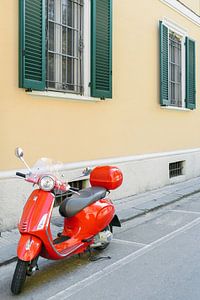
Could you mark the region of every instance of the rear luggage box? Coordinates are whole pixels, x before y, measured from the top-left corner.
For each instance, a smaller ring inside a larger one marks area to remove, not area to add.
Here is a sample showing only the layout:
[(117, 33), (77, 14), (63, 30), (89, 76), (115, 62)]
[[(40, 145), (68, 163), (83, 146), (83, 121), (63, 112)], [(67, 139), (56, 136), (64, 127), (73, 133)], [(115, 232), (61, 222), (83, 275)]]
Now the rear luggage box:
[(112, 166), (97, 166), (99, 167), (95, 167), (90, 174), (90, 182), (91, 186), (97, 186), (106, 188), (108, 190), (113, 190), (119, 187), (122, 183), (123, 179), (123, 175), (119, 168)]

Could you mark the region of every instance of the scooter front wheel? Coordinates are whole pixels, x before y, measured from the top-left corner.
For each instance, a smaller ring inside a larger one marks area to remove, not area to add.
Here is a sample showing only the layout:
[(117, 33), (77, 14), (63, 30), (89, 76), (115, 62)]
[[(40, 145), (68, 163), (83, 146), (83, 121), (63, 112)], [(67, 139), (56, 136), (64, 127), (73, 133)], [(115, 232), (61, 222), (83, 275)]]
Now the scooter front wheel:
[(12, 293), (16, 295), (20, 293), (24, 284), (26, 277), (27, 270), (28, 266), (28, 262), (18, 259), (17, 263), (13, 277), (11, 285), (11, 289)]

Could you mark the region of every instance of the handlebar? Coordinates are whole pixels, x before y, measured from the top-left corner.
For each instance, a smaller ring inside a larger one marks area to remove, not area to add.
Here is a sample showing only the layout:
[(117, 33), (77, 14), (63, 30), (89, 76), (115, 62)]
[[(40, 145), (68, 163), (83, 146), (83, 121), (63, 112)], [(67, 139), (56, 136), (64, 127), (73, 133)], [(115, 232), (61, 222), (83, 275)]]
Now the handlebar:
[(20, 177), (26, 178), (26, 174), (20, 172), (16, 172), (16, 175)]
[[(39, 181), (41, 176), (28, 176), (31, 174), (25, 174), (20, 172), (16, 172), (16, 175), (25, 179), (27, 182), (35, 184), (39, 184)], [(54, 180), (55, 178), (55, 183), (54, 188), (55, 190), (59, 190), (65, 192), (69, 189), (69, 186), (64, 182), (62, 182), (58, 180), (55, 177)], [(71, 192), (77, 193), (77, 188), (72, 188)]]
[(73, 187), (70, 186), (70, 190), (73, 191), (78, 192), (79, 190), (79, 188)]
[[(55, 179), (55, 183), (54, 188), (55, 190), (59, 190), (63, 192), (69, 192), (74, 193), (79, 195), (79, 191), (80, 189), (76, 187), (72, 187), (67, 184), (67, 183), (63, 181), (57, 180), (57, 178), (53, 178)], [(32, 176), (28, 176), (31, 174), (25, 174), (20, 172), (16, 172), (16, 175), (23, 178), (28, 182), (35, 184), (39, 184), (40, 179), (41, 175), (35, 176), (32, 174)]]

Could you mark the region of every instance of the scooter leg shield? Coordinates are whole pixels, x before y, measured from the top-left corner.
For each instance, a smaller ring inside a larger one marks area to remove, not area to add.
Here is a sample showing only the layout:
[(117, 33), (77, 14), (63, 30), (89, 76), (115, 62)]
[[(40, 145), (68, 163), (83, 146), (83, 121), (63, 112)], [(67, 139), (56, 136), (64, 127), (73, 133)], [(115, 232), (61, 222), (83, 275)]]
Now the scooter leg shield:
[(38, 238), (34, 236), (27, 234), (25, 234), (21, 236), (21, 237), (18, 244), (17, 253), (18, 258), (24, 261), (30, 261), (32, 260), (39, 255), (40, 252), (42, 247), (42, 241)]

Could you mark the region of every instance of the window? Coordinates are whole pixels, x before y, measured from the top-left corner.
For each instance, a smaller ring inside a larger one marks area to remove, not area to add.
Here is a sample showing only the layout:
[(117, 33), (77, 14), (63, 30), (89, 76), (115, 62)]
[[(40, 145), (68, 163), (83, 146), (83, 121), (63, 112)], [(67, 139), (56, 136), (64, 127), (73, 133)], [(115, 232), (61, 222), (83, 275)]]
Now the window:
[(68, 0), (47, 0), (47, 7), (48, 12), (47, 29), (47, 75), (46, 86), (48, 90), (65, 91), (82, 94), (83, 90), (83, 1), (81, 0), (74, 1)]
[(112, 0), (20, 0), (19, 3), (20, 20), (19, 25), (19, 49), (19, 87), (31, 90), (51, 90), (59, 92), (71, 93), (101, 98), (112, 98)]
[(176, 34), (175, 32), (171, 31), (169, 31), (169, 97), (170, 105), (175, 106), (182, 107), (182, 56), (182, 44), (181, 37)]
[(176, 29), (174, 25), (170, 25), (165, 22), (160, 22), (160, 104), (163, 106), (169, 106), (186, 108), (193, 109), (196, 107), (196, 94), (195, 71), (195, 42), (186, 35), (182, 30)]
[[(60, 205), (62, 202), (63, 201), (67, 198), (71, 197), (73, 194), (73, 192), (68, 191), (68, 192), (60, 194), (58, 193), (56, 194), (55, 201), (54, 205), (55, 207)], [(69, 182), (70, 187), (76, 188), (77, 190), (78, 191), (84, 188), (87, 184), (87, 180), (76, 180), (78, 181)]]

